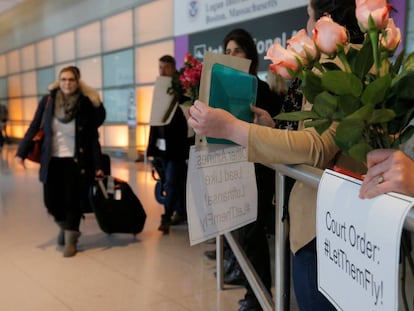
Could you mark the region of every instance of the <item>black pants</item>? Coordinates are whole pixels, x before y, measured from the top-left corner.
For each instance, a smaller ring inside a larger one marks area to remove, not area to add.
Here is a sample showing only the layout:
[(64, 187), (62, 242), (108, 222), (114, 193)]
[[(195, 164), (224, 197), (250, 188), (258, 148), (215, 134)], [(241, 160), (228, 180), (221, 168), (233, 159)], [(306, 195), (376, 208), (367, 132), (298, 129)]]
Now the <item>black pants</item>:
[(44, 202), (48, 211), (54, 218), (56, 222), (64, 223), (65, 230), (70, 230), (79, 231), (80, 221), (82, 216), (81, 201), (80, 177), (78, 165), (74, 162), (73, 158), (52, 158), (49, 164), (47, 181), (44, 184)]

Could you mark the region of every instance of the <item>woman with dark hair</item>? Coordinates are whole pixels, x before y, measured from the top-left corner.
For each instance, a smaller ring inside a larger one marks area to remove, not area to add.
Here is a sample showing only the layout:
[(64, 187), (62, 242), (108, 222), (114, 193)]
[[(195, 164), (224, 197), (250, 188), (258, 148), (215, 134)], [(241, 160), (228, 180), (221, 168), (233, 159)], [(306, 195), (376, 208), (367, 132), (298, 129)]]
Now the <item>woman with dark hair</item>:
[(256, 76), (258, 72), (259, 59), (257, 50), (256, 45), (250, 33), (243, 29), (239, 28), (231, 31), (227, 34), (223, 40), (224, 53), (227, 55), (237, 56), (251, 60), (251, 64), (249, 69), (249, 73)]
[[(250, 124), (240, 120), (224, 110), (210, 107), (200, 101), (196, 101), (190, 109), (189, 123), (198, 134), (211, 137), (228, 139), (247, 147), (249, 161), (263, 163), (306, 164), (323, 169), (330, 166), (337, 159), (339, 150), (333, 139), (337, 125), (333, 125), (320, 136), (314, 128), (301, 128), (297, 131), (289, 131), (262, 126), (269, 124), (261, 120), (268, 120), (267, 112), (256, 107), (252, 107), (252, 111), (257, 115), (258, 124)], [(290, 236), (290, 245), (293, 256), (292, 261), (294, 287), (297, 300), (300, 310), (318, 311), (331, 310), (336, 310), (318, 290), (317, 285), (316, 230), (316, 200), (317, 190), (301, 182), (296, 182), (292, 190), (289, 201)], [(361, 43), (362, 33), (356, 28), (355, 7), (355, 0), (330, 1), (324, 0), (311, 0), (308, 6), (309, 21), (306, 27), (310, 35), (317, 18), (325, 14), (330, 14), (334, 21), (348, 28), (351, 36), (351, 43)], [(342, 160), (341, 166), (353, 170), (354, 164)]]
[[(270, 217), (274, 208), (273, 201), (275, 189), (275, 171), (259, 163), (255, 163), (255, 169), (258, 192), (258, 214), (256, 222), (247, 225), (235, 231), (236, 237), (264, 285), (270, 293), (271, 285), (270, 255), (266, 233), (267, 233), (266, 227), (274, 227), (268, 220), (274, 220), (274, 217)], [(224, 54), (249, 59), (252, 61), (249, 69), (250, 74), (256, 76), (258, 83), (257, 95), (255, 106), (263, 109), (268, 112), (269, 116), (274, 116), (280, 112), (283, 102), (284, 94), (278, 94), (271, 91), (268, 84), (257, 77), (259, 60), (256, 45), (253, 38), (249, 32), (243, 29), (234, 29), (227, 34), (223, 40)], [(248, 284), (237, 262), (231, 252), (226, 253), (230, 255), (227, 261), (234, 264), (227, 264), (226, 274), (223, 281), (228, 284), (242, 284), (246, 286), (247, 291), (244, 299), (240, 301), (240, 307), (239, 311), (250, 310), (253, 308), (260, 307), (251, 288)], [(269, 126), (274, 127), (275, 124), (271, 118)]]
[(60, 228), (60, 232), (57, 240), (58, 246), (64, 246), (63, 257), (73, 257), (77, 251), (77, 242), (81, 234), (79, 228), (82, 215), (82, 206), (90, 186), (96, 176), (102, 176), (101, 152), (97, 128), (102, 122), (102, 113), (98, 113), (91, 99), (83, 93), (80, 87), (80, 73), (74, 66), (62, 68), (59, 74), (58, 84), (51, 84), (50, 94), (41, 99), (32, 121), (18, 148), (16, 155), (16, 162), (25, 167), (24, 161), (30, 150), (32, 139), (43, 122), (44, 140), (42, 147), (39, 178), (43, 185), (45, 206)]

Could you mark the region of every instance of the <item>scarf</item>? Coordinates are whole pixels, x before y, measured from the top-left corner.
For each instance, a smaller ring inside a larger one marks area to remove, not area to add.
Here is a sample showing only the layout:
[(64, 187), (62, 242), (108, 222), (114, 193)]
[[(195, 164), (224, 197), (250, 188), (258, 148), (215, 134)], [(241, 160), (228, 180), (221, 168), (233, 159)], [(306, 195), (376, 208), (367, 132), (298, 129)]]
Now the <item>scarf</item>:
[(56, 94), (55, 103), (54, 115), (61, 123), (68, 123), (74, 119), (79, 109), (79, 91), (73, 94), (67, 95), (63, 94), (59, 89)]

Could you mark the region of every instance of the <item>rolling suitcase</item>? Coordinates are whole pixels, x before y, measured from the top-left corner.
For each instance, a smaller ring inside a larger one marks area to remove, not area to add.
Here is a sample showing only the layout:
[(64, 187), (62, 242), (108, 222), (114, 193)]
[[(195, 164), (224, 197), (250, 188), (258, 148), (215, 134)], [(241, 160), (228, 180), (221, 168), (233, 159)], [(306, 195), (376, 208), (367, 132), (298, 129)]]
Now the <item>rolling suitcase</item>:
[(131, 188), (128, 183), (120, 179), (109, 176), (105, 176), (105, 177), (95, 182), (90, 191), (90, 202), (99, 226), (103, 232), (110, 234), (113, 233), (131, 233), (135, 235), (143, 230), (146, 218), (146, 214), (140, 201)]
[[(107, 154), (102, 153), (101, 155), (102, 169), (104, 173), (104, 175), (106, 175), (110, 176), (111, 174), (111, 160), (109, 155)], [(82, 195), (84, 195), (85, 196), (81, 202), (82, 206), (82, 213), (84, 214), (88, 213), (92, 213), (94, 212), (90, 203), (88, 189), (86, 189), (86, 193)]]

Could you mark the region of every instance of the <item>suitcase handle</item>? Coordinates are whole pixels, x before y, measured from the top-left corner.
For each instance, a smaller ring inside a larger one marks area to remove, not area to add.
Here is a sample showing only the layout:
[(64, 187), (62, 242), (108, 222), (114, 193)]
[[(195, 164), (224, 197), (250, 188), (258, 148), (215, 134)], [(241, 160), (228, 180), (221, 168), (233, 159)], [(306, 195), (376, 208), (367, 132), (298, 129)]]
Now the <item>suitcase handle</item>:
[(104, 185), (103, 180), (104, 179), (100, 178), (96, 181), (98, 181), (98, 184), (100, 188), (105, 199), (109, 199), (109, 196), (107, 191)]
[(115, 190), (114, 177), (108, 175), (106, 176), (107, 180), (107, 186), (106, 188), (103, 181), (103, 177), (101, 178), (97, 178), (97, 181), (103, 195), (105, 199), (109, 199), (109, 194), (114, 194), (115, 192)]

